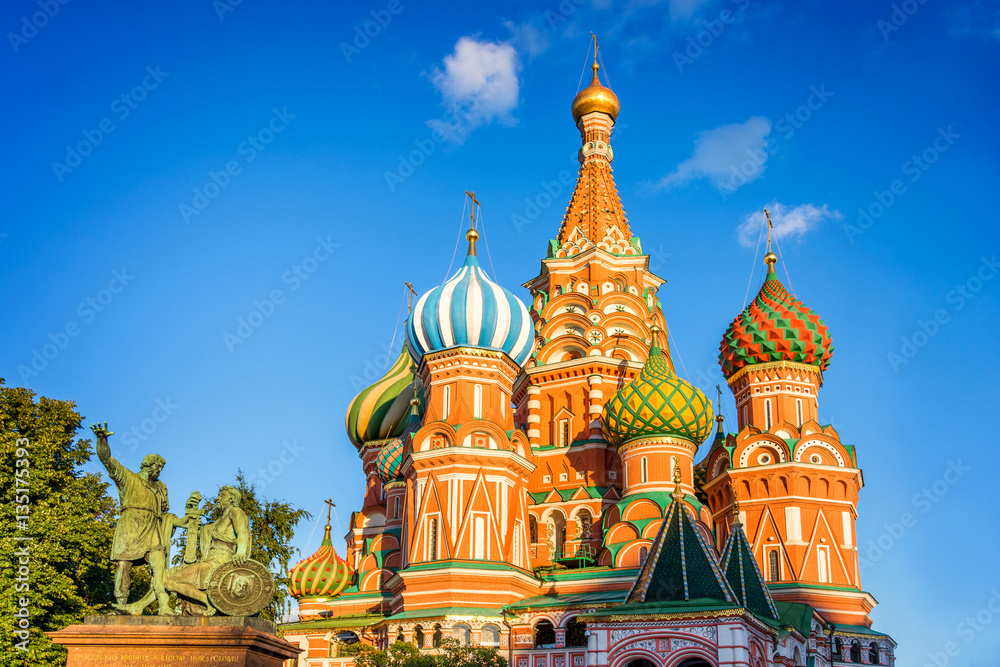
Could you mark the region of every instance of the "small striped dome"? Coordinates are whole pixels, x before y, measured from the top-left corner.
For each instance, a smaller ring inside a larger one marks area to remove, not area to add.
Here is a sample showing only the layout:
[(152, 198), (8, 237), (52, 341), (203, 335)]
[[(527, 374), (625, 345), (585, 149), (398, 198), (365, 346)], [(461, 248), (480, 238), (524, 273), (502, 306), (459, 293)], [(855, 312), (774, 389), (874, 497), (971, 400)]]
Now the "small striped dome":
[(351, 574), (347, 564), (336, 554), (331, 541), (331, 528), (328, 523), (325, 527), (325, 535), (320, 547), (315, 554), (299, 562), (289, 571), (288, 590), (294, 598), (319, 596), (332, 597), (339, 595), (350, 582)]
[(414, 398), (410, 401), (412, 406), (407, 426), (402, 435), (389, 441), (383, 445), (376, 459), (376, 471), (384, 485), (401, 477), (400, 472), (407, 442), (410, 436), (420, 428), (420, 419), (418, 413), (419, 399)]
[(346, 417), (346, 428), (350, 439), (355, 446), (360, 449), (363, 443), (397, 437), (403, 433), (407, 424), (407, 411), (410, 405), (410, 401), (421, 393), (420, 382), (412, 370), (414, 363), (408, 350), (404, 347), (399, 356), (387, 373), (375, 383), (361, 392), (351, 401)]
[(469, 253), (464, 264), (458, 272), (444, 283), (423, 295), (417, 302), (407, 323), (407, 342), (414, 357), (418, 359), (427, 353), (459, 346), (477, 347), (504, 352), (519, 365), (523, 365), (531, 354), (534, 335), (533, 323), (524, 304), (510, 292), (489, 280), (479, 265), (475, 252), (475, 239), (478, 235), (472, 230), (468, 236), (470, 243)]

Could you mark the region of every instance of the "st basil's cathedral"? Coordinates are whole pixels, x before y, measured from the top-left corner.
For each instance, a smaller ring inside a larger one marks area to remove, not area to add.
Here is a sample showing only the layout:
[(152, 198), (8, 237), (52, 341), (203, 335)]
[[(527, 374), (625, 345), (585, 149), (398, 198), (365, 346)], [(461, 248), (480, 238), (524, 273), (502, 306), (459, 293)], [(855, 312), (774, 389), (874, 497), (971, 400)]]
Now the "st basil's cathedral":
[(361, 508), (351, 514), (343, 559), (332, 542), (329, 514), (321, 547), (290, 570), (290, 592), (298, 601), (299, 621), (283, 625), (284, 638), (303, 648), (297, 667), (349, 667), (351, 641), (384, 649), (398, 640), (435, 653), (444, 639), (497, 648), (513, 667), (825, 667), (860, 664), (894, 665), (895, 641), (871, 627), (875, 598), (860, 586), (855, 518), (863, 477), (855, 447), (843, 443), (834, 427), (818, 422), (818, 395), (833, 352), (830, 332), (816, 313), (788, 292), (774, 269), (777, 258), (768, 248), (765, 280), (754, 300), (723, 331), (718, 360), (736, 403), (736, 432), (730, 432), (703, 392), (675, 374), (658, 290), (665, 281), (653, 273), (623, 209), (613, 177), (611, 137), (620, 106), (616, 94), (601, 83), (595, 61), (592, 81), (572, 102), (572, 115), (581, 135), (578, 179), (556, 237), (548, 244), (539, 275), (525, 282), (530, 304), (490, 279), (480, 266), (474, 225), (464, 263), (452, 277), (415, 300), (406, 325), (406, 346), (385, 375), (351, 400), (346, 417), (347, 434), (357, 448), (367, 483)]

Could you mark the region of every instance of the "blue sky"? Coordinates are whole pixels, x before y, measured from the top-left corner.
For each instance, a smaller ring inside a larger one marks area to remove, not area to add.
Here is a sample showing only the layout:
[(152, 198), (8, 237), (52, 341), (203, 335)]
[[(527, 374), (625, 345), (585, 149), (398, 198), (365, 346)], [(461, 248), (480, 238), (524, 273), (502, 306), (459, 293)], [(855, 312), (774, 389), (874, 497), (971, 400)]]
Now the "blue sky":
[[(336, 500), (341, 527), (361, 502), (362, 472), (342, 425), (347, 401), (376, 376), (401, 344), (404, 279), (423, 292), (444, 280), (461, 231), (464, 190), (475, 190), (483, 206), (488, 271), (523, 298), (568, 200), (579, 139), (569, 112), (594, 30), (622, 110), (613, 140), (617, 182), (634, 231), (666, 284), (660, 292), (680, 372), (710, 393), (722, 379), (715, 359), (722, 332), (763, 278), (755, 250), (761, 207), (775, 211), (783, 258), (794, 292), (826, 320), (837, 348), (821, 394), (820, 415), (857, 448), (865, 476), (858, 528), (865, 587), (877, 596), (876, 625), (900, 641), (899, 664), (923, 664), (955, 641), (954, 665), (994, 665), (1000, 636), (990, 624), (966, 626), (1000, 589), (987, 462), (995, 447), (997, 340), (997, 122), (1000, 10), (996, 2), (765, 2), (757, 0), (474, 4), (409, 2), (337, 3), (114, 3), (7, 2), (2, 11), (5, 145), (0, 249), (2, 377), (47, 396), (75, 401), (88, 422), (108, 420), (116, 457), (132, 467), (153, 450), (169, 460), (163, 474), (177, 505), (195, 488), (210, 494), (240, 468), (256, 476), (264, 494), (321, 512), (323, 497)], [(306, 524), (294, 544), (311, 552), (320, 537)], [(257, 471), (279, 470), (268, 482)], [(891, 526), (912, 515), (903, 531)]]

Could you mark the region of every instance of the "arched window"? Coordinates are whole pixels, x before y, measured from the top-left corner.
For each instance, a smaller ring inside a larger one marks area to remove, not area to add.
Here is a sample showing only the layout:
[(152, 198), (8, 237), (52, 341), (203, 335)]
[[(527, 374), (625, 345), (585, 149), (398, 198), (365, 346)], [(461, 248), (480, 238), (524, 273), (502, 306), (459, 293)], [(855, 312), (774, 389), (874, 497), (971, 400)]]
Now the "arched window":
[(648, 480), (648, 465), (646, 457), (641, 457), (641, 483), (646, 483)]
[(537, 521), (534, 516), (529, 516), (529, 540), (531, 544), (536, 544), (538, 541), (538, 534)]
[(428, 523), (428, 560), (437, 560), (437, 555), (438, 527), (438, 522), (437, 518), (431, 518)]
[(779, 559), (777, 549), (771, 549), (768, 553), (769, 581), (781, 581)]
[(843, 646), (841, 638), (835, 638), (833, 648), (833, 657), (834, 661), (839, 661), (843, 659)]
[(402, 643), (405, 641), (403, 628), (400, 626), (397, 630), (396, 642), (398, 643)]
[(432, 648), (440, 648), (443, 636), (441, 627), (438, 623), (434, 627), (434, 631), (432, 637)]
[(880, 659), (880, 655), (878, 643), (872, 642), (869, 647), (869, 662), (874, 665), (878, 665), (881, 664)]
[(570, 436), (569, 419), (560, 419), (558, 423), (558, 447), (567, 447), (570, 443)]
[(804, 422), (803, 415), (803, 408), (802, 399), (796, 399), (796, 406), (797, 426), (801, 428)]
[(413, 633), (413, 637), (414, 643), (417, 648), (423, 648), (424, 644), (424, 635), (422, 627), (418, 625), (414, 627)]
[(566, 647), (587, 647), (586, 624), (582, 621), (578, 620), (574, 618), (566, 625)]
[(482, 394), (483, 390), (482, 385), (476, 384), (474, 387), (474, 411), (473, 418), (482, 418)]
[(770, 429), (772, 425), (771, 399), (765, 399), (764, 403), (765, 405), (765, 430)]
[(498, 626), (489, 624), (482, 627), (480, 634), (480, 645), (486, 647), (498, 647), (500, 642), (500, 630)]
[(470, 626), (463, 624), (457, 624), (453, 626), (452, 633), (453, 638), (458, 642), (461, 647), (469, 646), (471, 642), (471, 635)]
[(555, 632), (554, 627), (550, 621), (546, 620), (541, 620), (535, 625), (534, 632), (534, 644), (535, 648), (551, 648), (555, 643)]
[(648, 548), (644, 546), (640, 548), (639, 556), (640, 566), (644, 564), (648, 556)]
[(451, 388), (448, 384), (443, 388), (442, 411), (442, 419), (447, 419), (449, 415), (450, 411)]
[(850, 651), (850, 658), (851, 662), (861, 663), (861, 649), (860, 644), (856, 639), (852, 643)]
[(482, 514), (475, 514), (473, 522), (473, 559), (485, 559), (487, 556), (487, 542), (488, 538), (486, 524), (486, 517)]
[(394, 500), (392, 518), (399, 518), (400, 514), (399, 515), (399, 510), (400, 498), (397, 496)]

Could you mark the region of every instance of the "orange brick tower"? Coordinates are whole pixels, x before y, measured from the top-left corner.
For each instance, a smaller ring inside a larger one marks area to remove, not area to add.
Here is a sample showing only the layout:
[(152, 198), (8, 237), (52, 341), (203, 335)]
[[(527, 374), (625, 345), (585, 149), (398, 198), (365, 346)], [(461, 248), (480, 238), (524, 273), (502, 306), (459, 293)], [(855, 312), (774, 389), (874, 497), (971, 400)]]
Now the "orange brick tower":
[(827, 328), (817, 315), (788, 293), (774, 271), (777, 256), (768, 249), (766, 280), (755, 300), (732, 322), (721, 344), (720, 363), (736, 401), (739, 432), (722, 443), (717, 441), (706, 462), (707, 482), (704, 487), (715, 518), (716, 535), (727, 535), (734, 489), (742, 501), (741, 517), (774, 599), (807, 603), (835, 623), (869, 627), (875, 600), (860, 587), (854, 524), (862, 478), (853, 448), (843, 444), (834, 428), (818, 424), (818, 393), (833, 350)]

